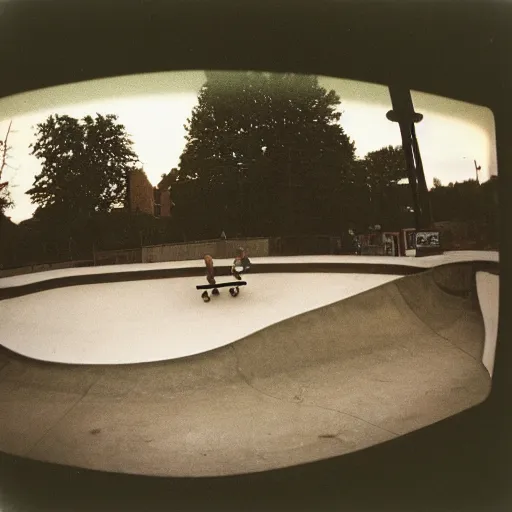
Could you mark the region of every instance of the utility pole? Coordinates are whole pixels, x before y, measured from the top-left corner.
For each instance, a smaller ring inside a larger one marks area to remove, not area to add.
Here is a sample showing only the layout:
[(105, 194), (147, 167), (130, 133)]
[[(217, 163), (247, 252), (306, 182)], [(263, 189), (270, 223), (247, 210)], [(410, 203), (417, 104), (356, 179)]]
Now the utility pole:
[(405, 156), (408, 178), (412, 190), (416, 228), (418, 230), (431, 228), (432, 220), (432, 215), (428, 193), (428, 189), (425, 178), (420, 152), (415, 130), (415, 123), (421, 122), (423, 115), (414, 111), (410, 90), (402, 85), (391, 85), (389, 88), (393, 109), (386, 114), (387, 119), (391, 121), (399, 124), (402, 140), (402, 145)]
[(476, 180), (477, 184), (480, 184), (479, 179), (479, 173), (481, 170), (481, 166), (477, 165), (477, 163), (475, 159), (474, 161), (476, 176)]

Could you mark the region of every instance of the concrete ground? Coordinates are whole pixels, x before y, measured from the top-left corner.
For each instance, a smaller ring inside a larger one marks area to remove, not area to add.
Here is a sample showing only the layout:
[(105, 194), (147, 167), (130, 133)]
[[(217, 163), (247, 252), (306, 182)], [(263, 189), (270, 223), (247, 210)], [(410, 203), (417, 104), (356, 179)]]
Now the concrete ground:
[(0, 347), (0, 451), (35, 459), (99, 470), (163, 476), (204, 476), (238, 474), (289, 466), (336, 456), (368, 447), (423, 427), (484, 401), (490, 391), (491, 379), (481, 360), (485, 336), (483, 318), (474, 296), (475, 267), (468, 263), (455, 263), (402, 278), (350, 298), (279, 322), (232, 344), (209, 352), (172, 361), (114, 366), (66, 365), (29, 360)]
[[(401, 277), (392, 275), (303, 272), (291, 275), (286, 273), (253, 273), (248, 279), (248, 286), (244, 286), (235, 301), (226, 288), (208, 304), (204, 303), (195, 285), (205, 283), (205, 276), (169, 278), (92, 284), (55, 288), (0, 301), (0, 321), (2, 342), (7, 349), (24, 356), (42, 361), (70, 364), (128, 364), (156, 362), (190, 356), (225, 346), (285, 319), (341, 300)], [(228, 277), (221, 277), (218, 282), (233, 281)]]

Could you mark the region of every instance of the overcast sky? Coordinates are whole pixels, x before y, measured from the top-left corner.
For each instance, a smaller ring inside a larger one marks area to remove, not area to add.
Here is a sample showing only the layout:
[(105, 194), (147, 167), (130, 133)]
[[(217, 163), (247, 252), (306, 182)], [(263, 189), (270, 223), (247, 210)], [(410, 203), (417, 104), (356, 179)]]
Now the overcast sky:
[[(162, 174), (177, 166), (185, 143), (185, 123), (197, 101), (197, 93), (206, 80), (203, 72), (171, 72), (123, 77), (66, 85), (18, 95), (0, 100), (0, 137), (4, 139), (10, 119), (13, 131), (9, 139), (11, 149), (9, 162), (13, 169), (6, 169), (1, 181), (9, 181), (16, 206), (6, 213), (16, 222), (29, 218), (35, 209), (25, 192), (32, 186), (35, 177), (41, 170), (39, 161), (30, 155), (29, 144), (35, 141), (35, 125), (55, 113), (81, 118), (86, 115), (105, 114), (116, 114), (134, 142), (134, 149), (141, 161), (150, 181), (156, 186)], [(413, 91), (415, 110), (424, 114), (424, 120), (416, 126), (427, 182), (430, 188), (434, 177), (440, 178), (443, 184), (475, 178), (474, 160), (482, 166), (481, 181), (497, 173), (494, 122), (492, 112), (486, 108)], [(401, 144), (398, 125), (387, 120), (385, 114), (392, 106), (387, 88), (379, 85), (321, 77), (320, 84), (329, 90), (334, 89), (341, 97), (342, 127), (355, 144), (358, 158), (384, 146)]]

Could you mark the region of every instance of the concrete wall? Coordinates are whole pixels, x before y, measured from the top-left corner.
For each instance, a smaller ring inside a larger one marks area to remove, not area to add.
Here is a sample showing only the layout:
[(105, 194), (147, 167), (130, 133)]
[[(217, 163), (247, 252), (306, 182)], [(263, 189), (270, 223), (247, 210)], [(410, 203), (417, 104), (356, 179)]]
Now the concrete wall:
[(138, 249), (124, 250), (98, 251), (94, 253), (94, 263), (96, 266), (101, 265), (111, 265), (126, 264), (141, 263), (142, 259), (141, 250), (139, 247)]
[(215, 240), (187, 243), (158, 245), (154, 246), (149, 246), (142, 248), (142, 263), (148, 263), (170, 261), (180, 261), (201, 259), (206, 254), (210, 254), (215, 258), (230, 258), (235, 256), (236, 249), (241, 246), (245, 248), (250, 256), (255, 257), (265, 257), (269, 255), (269, 238), (254, 238), (252, 239)]
[(0, 270), (0, 278), (8, 277), (52, 270), (89, 266), (93, 266), (93, 260), (82, 260), (78, 261), (71, 261), (43, 264), (37, 264), (8, 269)]
[(172, 261), (180, 261), (202, 259), (207, 252), (217, 259), (234, 257), (237, 247), (243, 246), (251, 257), (264, 257), (269, 256), (269, 238), (256, 238), (251, 239), (214, 240), (186, 243), (158, 245), (135, 249), (104, 251), (95, 252), (93, 260), (73, 261), (46, 264), (32, 265), (10, 269), (0, 270), (0, 278), (50, 270), (86, 266), (93, 266), (159, 262)]

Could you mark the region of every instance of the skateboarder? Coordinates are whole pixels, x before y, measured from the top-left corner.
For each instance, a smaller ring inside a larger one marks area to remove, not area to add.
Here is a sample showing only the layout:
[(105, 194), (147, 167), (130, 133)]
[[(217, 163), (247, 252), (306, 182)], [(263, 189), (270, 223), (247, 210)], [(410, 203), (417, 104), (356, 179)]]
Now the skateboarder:
[(241, 280), (241, 274), (249, 272), (251, 264), (250, 260), (247, 255), (247, 253), (243, 247), (239, 247), (236, 252), (236, 256), (231, 269), (232, 274), (237, 280)]
[[(242, 280), (241, 273), (247, 273), (250, 269), (251, 263), (245, 250), (241, 247), (236, 250), (236, 255), (231, 268), (231, 275), (240, 282)], [(210, 254), (206, 254), (203, 258), (206, 266), (206, 278), (209, 285), (213, 286), (217, 284), (215, 279), (213, 258)], [(229, 289), (230, 294), (235, 298), (239, 293), (239, 286), (237, 286)], [(206, 289), (201, 296), (205, 302), (209, 302), (210, 298)], [(212, 295), (218, 296), (220, 292), (216, 287), (212, 291)]]
[[(231, 269), (231, 274), (238, 280), (242, 280), (241, 274), (249, 272), (251, 264), (250, 260), (247, 255), (247, 253), (243, 247), (239, 247), (236, 252), (236, 256)], [(236, 297), (239, 293), (239, 287), (229, 289), (231, 296)]]
[[(215, 285), (216, 281), (214, 275), (214, 268), (213, 257), (209, 254), (204, 255), (204, 260), (206, 267), (206, 276), (207, 282), (211, 285)], [(212, 291), (212, 295), (219, 295), (220, 291), (215, 287)], [(208, 297), (208, 293), (206, 289), (202, 295), (203, 301)]]

